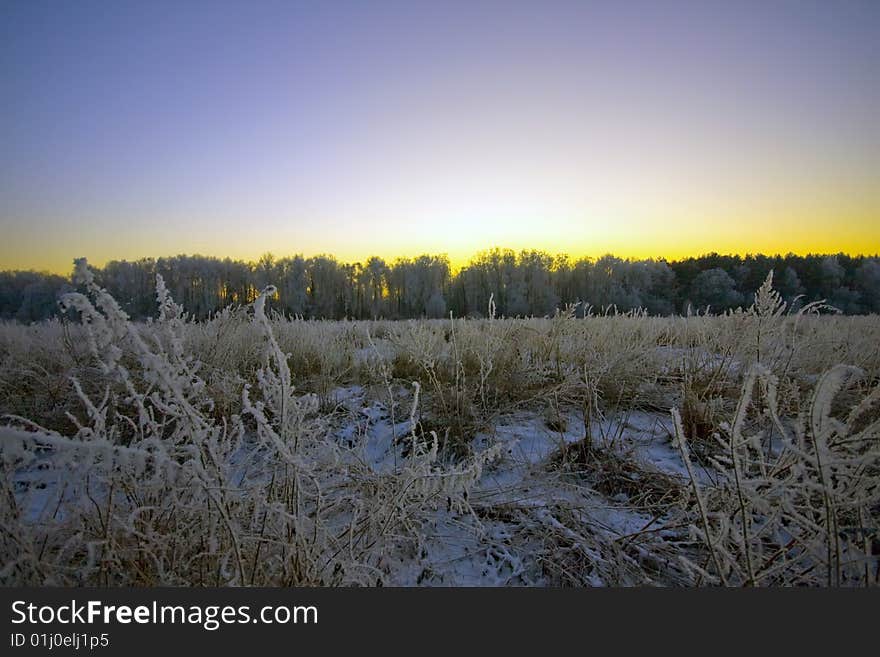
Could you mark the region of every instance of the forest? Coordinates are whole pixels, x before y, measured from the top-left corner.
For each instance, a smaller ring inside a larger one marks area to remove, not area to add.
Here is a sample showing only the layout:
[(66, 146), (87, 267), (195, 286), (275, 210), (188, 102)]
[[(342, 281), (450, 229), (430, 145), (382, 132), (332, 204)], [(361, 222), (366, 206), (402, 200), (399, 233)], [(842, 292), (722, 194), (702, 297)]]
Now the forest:
[[(228, 306), (252, 303), (268, 283), (278, 288), (268, 307), (286, 316), (320, 319), (396, 319), (485, 316), (491, 295), (498, 316), (552, 316), (559, 309), (574, 306), (576, 314), (618, 312), (641, 309), (654, 316), (694, 312), (718, 313), (752, 304), (754, 292), (772, 269), (776, 289), (792, 308), (821, 299), (841, 313), (850, 315), (880, 313), (880, 257), (839, 254), (813, 255), (706, 255), (678, 260), (635, 260), (606, 255), (596, 259), (497, 248), (481, 252), (456, 272), (445, 255), (424, 255), (387, 262), (379, 257), (348, 264), (328, 255), (279, 257), (267, 253), (255, 262), (193, 255), (110, 262), (95, 271), (97, 281), (113, 295), (133, 320), (156, 316), (155, 279), (159, 273), (174, 296), (194, 319), (204, 319)], [(0, 271), (0, 319), (34, 322), (59, 315), (59, 296), (76, 288), (68, 276), (30, 271)]]

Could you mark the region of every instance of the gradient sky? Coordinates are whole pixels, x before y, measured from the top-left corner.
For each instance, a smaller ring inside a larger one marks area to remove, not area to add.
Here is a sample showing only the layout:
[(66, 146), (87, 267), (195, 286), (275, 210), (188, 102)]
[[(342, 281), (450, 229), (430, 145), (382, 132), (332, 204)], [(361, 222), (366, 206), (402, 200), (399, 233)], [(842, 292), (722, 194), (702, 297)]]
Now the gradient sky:
[(880, 2), (549, 2), (142, 2), (2, 1), (0, 13), (0, 268), (43, 268), (66, 273), (74, 256), (86, 255), (92, 262), (186, 253), (253, 258), (269, 250), (277, 255), (331, 253), (346, 260), (446, 252), (456, 265), (480, 249), (495, 245), (591, 255), (680, 257), (708, 252), (880, 252)]

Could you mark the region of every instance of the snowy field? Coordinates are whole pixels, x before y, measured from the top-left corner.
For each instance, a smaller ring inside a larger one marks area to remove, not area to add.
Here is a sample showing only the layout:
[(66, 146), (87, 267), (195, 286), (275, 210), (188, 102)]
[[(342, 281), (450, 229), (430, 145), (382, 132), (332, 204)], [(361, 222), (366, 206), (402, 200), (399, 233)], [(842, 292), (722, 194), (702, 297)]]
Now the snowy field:
[(85, 293), (67, 296), (66, 303), (80, 319), (0, 327), (0, 449), (3, 489), (0, 583), (10, 585), (267, 585), (532, 586), (731, 585), (877, 586), (880, 570), (880, 317), (839, 317), (814, 305), (790, 314), (767, 280), (752, 307), (724, 315), (659, 318), (638, 313), (580, 317), (565, 312), (551, 318), (330, 322), (291, 320), (271, 313), (272, 288), (250, 306), (227, 310), (206, 321), (190, 321), (158, 282), (159, 318), (147, 323), (133, 323), (83, 269), (79, 272)]

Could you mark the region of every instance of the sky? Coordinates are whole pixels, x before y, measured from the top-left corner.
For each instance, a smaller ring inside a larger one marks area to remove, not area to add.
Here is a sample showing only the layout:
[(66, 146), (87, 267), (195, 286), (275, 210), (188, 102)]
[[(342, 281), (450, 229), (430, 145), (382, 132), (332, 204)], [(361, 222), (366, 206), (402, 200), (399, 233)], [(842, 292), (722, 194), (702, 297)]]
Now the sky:
[(239, 258), (329, 253), (345, 261), (446, 252), (455, 266), (486, 247), (535, 248), (573, 256), (680, 257), (705, 253), (880, 252), (880, 1), (568, 2), (559, 1), (257, 2), (64, 2), (1, 0), (0, 22), (0, 269), (40, 269), (69, 273), (73, 257), (86, 256), (92, 263), (187, 253)]

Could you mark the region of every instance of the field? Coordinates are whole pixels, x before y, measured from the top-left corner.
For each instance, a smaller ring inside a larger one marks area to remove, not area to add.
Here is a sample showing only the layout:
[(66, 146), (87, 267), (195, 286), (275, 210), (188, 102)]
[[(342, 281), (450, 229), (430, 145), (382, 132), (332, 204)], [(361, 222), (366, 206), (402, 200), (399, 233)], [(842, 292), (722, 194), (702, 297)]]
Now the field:
[(0, 585), (286, 585), (763, 586), (875, 586), (880, 584), (880, 316), (841, 316), (814, 304), (790, 313), (767, 279), (752, 307), (716, 316), (651, 317), (643, 313), (516, 319), (496, 317), (490, 301), (485, 318), (399, 321), (308, 321), (287, 319), (271, 312), (271, 287), (249, 306), (227, 309), (203, 321), (190, 321), (158, 280), (159, 317), (145, 323), (132, 322), (82, 265), (78, 273), (84, 293), (69, 294), (64, 303), (82, 319), (0, 325), (0, 486)]

